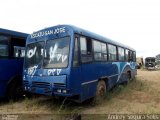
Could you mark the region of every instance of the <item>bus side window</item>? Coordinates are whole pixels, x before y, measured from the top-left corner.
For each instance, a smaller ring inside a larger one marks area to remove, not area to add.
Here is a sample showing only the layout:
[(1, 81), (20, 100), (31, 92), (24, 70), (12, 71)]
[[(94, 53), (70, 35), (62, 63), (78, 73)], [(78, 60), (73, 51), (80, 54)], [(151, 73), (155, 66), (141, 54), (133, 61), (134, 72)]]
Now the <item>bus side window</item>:
[(1, 35), (0, 38), (0, 57), (7, 57), (9, 55), (8, 44), (9, 37)]
[(106, 44), (95, 40), (93, 40), (94, 56), (94, 59), (97, 61), (107, 61), (107, 48)]
[(136, 52), (133, 52), (133, 61), (136, 62)]
[(74, 51), (74, 58), (73, 63), (73, 67), (77, 67), (79, 65), (78, 62), (79, 64), (78, 59), (78, 38), (76, 36), (75, 38)]
[(85, 38), (87, 37), (80, 37), (80, 45), (81, 55), (81, 59), (82, 63), (91, 62), (92, 60), (92, 40), (90, 39)]
[(117, 50), (115, 45), (108, 44), (108, 52), (109, 56), (107, 57), (109, 57), (109, 61), (116, 61), (117, 59)]
[(132, 61), (133, 61), (133, 52), (131, 51), (129, 51), (129, 62)]
[(14, 46), (14, 57), (19, 58), (21, 58), (25, 56), (25, 48), (24, 47)]
[(125, 57), (124, 48), (118, 47), (118, 60), (120, 61), (124, 61), (125, 59)]
[(129, 59), (129, 50), (127, 49), (125, 49), (125, 59), (128, 63)]
[(11, 56), (15, 58), (21, 58), (25, 56), (25, 39), (23, 38), (12, 37), (11, 40), (11, 44), (10, 42), (11, 48)]

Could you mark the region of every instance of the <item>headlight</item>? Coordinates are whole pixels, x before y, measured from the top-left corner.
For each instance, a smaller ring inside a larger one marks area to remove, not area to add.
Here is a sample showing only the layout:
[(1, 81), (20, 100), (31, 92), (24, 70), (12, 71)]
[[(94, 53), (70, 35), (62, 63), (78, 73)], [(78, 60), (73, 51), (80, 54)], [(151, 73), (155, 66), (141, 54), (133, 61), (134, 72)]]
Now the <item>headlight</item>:
[(63, 93), (67, 93), (67, 90), (62, 90)]
[(60, 93), (61, 93), (61, 89), (57, 89), (57, 92)]

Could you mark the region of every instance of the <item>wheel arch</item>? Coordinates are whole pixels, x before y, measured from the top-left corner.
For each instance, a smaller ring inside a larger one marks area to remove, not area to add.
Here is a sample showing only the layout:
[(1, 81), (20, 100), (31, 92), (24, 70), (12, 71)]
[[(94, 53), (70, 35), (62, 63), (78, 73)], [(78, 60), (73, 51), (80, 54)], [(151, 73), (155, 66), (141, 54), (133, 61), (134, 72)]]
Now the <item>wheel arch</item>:
[(105, 82), (106, 86), (107, 89), (109, 84), (108, 81), (109, 81), (109, 77), (105, 76), (100, 78), (99, 77), (98, 82), (102, 80)]

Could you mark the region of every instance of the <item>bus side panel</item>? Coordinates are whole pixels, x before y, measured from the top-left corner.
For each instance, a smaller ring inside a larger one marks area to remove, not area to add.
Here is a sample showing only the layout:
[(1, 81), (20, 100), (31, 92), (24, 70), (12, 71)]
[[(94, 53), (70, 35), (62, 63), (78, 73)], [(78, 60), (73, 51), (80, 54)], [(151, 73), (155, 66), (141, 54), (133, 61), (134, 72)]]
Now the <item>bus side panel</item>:
[(127, 71), (131, 71), (131, 69), (128, 63), (126, 62), (119, 62), (120, 69), (119, 67), (120, 70), (119, 77), (117, 80), (118, 85), (119, 83), (123, 83), (128, 81), (128, 75)]
[(70, 76), (68, 81), (67, 82), (67, 86), (70, 90), (71, 88), (72, 94), (79, 95), (80, 95), (81, 91), (81, 84), (82, 80), (81, 71), (80, 67), (74, 67), (72, 68), (71, 69)]
[(131, 63), (126, 62), (122, 62), (120, 63), (121, 65), (121, 70), (120, 77), (118, 83), (122, 83), (128, 81), (129, 80), (128, 77), (128, 73), (126, 72), (130, 71), (131, 73), (131, 78), (134, 78), (137, 73), (136, 68), (135, 69), (136, 63), (134, 62), (129, 62)]
[(96, 94), (96, 90), (97, 82), (99, 81), (87, 84), (81, 85), (82, 90), (81, 93), (81, 101), (83, 101), (90, 98), (94, 97)]
[[(96, 63), (91, 63), (83, 64), (79, 67), (73, 69), (72, 72), (72, 79), (73, 79), (71, 83), (73, 82), (75, 84), (72, 84), (77, 92), (77, 93), (81, 95), (81, 101), (82, 101), (89, 98), (94, 97), (96, 93), (96, 87), (99, 79), (106, 77), (109, 78), (106, 86), (108, 90), (110, 89), (117, 84), (122, 83), (128, 80), (127, 77), (127, 71), (131, 71), (131, 75), (135, 77), (136, 71), (134, 68), (131, 68), (135, 66), (131, 64), (126, 62), (94, 62)], [(79, 88), (81, 89), (78, 89)]]
[(81, 97), (83, 100), (93, 97), (96, 95), (96, 89), (98, 81), (99, 80), (104, 77), (109, 77), (110, 75), (110, 79), (107, 85), (106, 86), (107, 88), (110, 87), (114, 86), (116, 83), (118, 76), (118, 70), (117, 66), (111, 63), (112, 62), (108, 63), (104, 63), (96, 62), (98, 63), (94, 63), (82, 64), (81, 67), (81, 74), (82, 78), (81, 82), (82, 80), (81, 86), (82, 90)]
[[(80, 66), (78, 67), (76, 67), (72, 68), (70, 76), (70, 80), (68, 82), (70, 83), (67, 83), (72, 90), (72, 93), (75, 95), (79, 95), (79, 99), (77, 99), (81, 102), (85, 100), (94, 96), (95, 96), (96, 87), (97, 83), (95, 82), (91, 83), (87, 83), (93, 80), (94, 78), (94, 70), (91, 71), (93, 72), (86, 70), (85, 69), (86, 73), (83, 70), (82, 72), (82, 67)], [(89, 65), (90, 64), (86, 65), (88, 64), (84, 65), (87, 67), (91, 67), (92, 66), (91, 64)], [(85, 80), (86, 79), (88, 80)]]
[(0, 86), (4, 86), (2, 87), (0, 87), (0, 93), (1, 97), (4, 97), (6, 92), (7, 85), (10, 79), (11, 80), (14, 76), (22, 74), (23, 62), (23, 60), (21, 59), (1, 59), (0, 62), (1, 65), (0, 70)]

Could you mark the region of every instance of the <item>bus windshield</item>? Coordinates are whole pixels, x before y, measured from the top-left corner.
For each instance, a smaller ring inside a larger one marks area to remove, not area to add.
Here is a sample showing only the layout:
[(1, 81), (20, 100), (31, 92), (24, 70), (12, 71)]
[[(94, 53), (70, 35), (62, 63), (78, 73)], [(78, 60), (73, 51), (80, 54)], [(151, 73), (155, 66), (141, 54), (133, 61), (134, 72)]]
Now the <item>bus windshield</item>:
[(38, 67), (42, 64), (43, 56), (44, 46), (44, 42), (35, 42), (37, 43), (28, 44), (27, 47), (26, 52), (25, 67), (26, 68), (34, 67), (34, 66), (38, 65)]
[(52, 40), (48, 40), (46, 43), (46, 46), (44, 62), (43, 64), (44, 68), (62, 68), (67, 67), (68, 63), (69, 50), (70, 38), (71, 37), (65, 37), (63, 38), (56, 39)]

